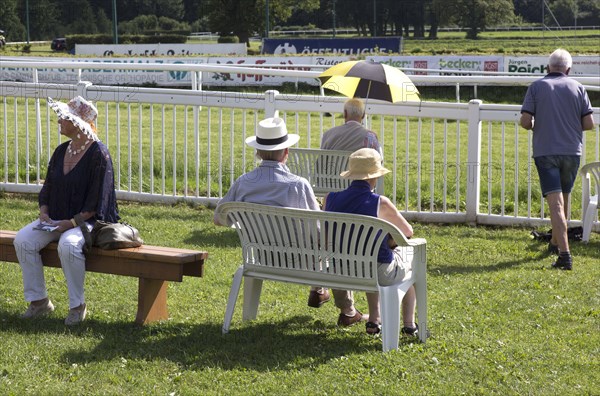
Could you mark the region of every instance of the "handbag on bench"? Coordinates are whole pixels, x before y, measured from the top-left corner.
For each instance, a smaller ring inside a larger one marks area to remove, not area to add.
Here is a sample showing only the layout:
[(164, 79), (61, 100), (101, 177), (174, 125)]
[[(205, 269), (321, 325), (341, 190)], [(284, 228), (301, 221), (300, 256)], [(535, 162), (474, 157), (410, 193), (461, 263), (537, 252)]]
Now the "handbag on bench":
[(74, 218), (77, 224), (81, 229), (85, 240), (85, 244), (82, 252), (87, 253), (93, 245), (107, 250), (111, 250), (125, 248), (133, 248), (141, 246), (143, 242), (137, 229), (126, 222), (116, 223), (107, 222), (100, 220), (96, 220), (95, 224), (90, 232), (78, 213)]
[(109, 250), (125, 248), (132, 248), (141, 246), (143, 242), (137, 229), (129, 224), (124, 222), (118, 223), (110, 223), (99, 220), (97, 220), (92, 229), (91, 234), (93, 246), (95, 246)]

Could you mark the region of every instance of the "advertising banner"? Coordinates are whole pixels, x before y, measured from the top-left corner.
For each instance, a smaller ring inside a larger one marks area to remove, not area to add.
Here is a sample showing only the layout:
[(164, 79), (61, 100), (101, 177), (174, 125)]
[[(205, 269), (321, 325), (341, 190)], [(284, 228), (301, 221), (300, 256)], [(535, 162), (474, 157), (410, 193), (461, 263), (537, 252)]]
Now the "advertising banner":
[[(128, 70), (102, 68), (107, 64), (199, 64), (247, 66), (295, 70), (320, 72), (343, 61), (352, 60), (352, 56), (278, 56), (209, 57), (155, 58), (146, 57), (126, 58), (66, 58), (2, 57), (1, 60), (33, 61), (42, 65), (49, 61), (80, 62), (93, 64), (93, 69), (82, 70), (82, 80), (98, 85), (148, 85), (182, 87), (191, 87), (191, 73), (186, 71)], [(495, 56), (367, 56), (366, 59), (390, 65), (402, 69), (416, 69), (416, 71), (405, 70), (408, 75), (454, 75), (456, 70), (466, 71), (466, 76), (471, 71), (507, 72), (512, 73), (532, 73), (544, 75), (547, 57), (535, 56), (507, 57)], [(202, 72), (202, 86), (279, 86), (285, 83), (303, 82), (314, 86), (319, 86), (318, 78), (302, 78), (252, 74), (228, 73), (224, 71), (218, 73)], [(67, 68), (38, 68), (38, 78), (41, 83), (76, 83), (78, 69)], [(600, 75), (600, 56), (579, 56), (573, 58), (573, 66), (571, 75)], [(27, 67), (1, 67), (0, 72), (0, 80), (32, 82), (33, 78), (32, 70)], [(315, 65), (322, 66), (321, 68), (310, 68)]]
[[(82, 70), (82, 80), (91, 82), (97, 85), (140, 85), (175, 86), (191, 86), (191, 76), (189, 72), (183, 71), (137, 70), (123, 70), (102, 68), (102, 64), (137, 64), (150, 63), (173, 64), (203, 64), (207, 62), (207, 58), (165, 58), (159, 59), (153, 58), (93, 59), (68, 59), (52, 58), (53, 61), (80, 62), (97, 64), (97, 68)], [(42, 68), (38, 70), (38, 78), (40, 83), (66, 83), (71, 84), (77, 82), (77, 69), (62, 68), (58, 69)], [(0, 68), (0, 80), (6, 80), (32, 82), (33, 78), (31, 68)]]
[(122, 55), (138, 57), (141, 56), (180, 56), (199, 55), (203, 54), (210, 55), (247, 55), (247, 49), (245, 43), (237, 44), (180, 44), (159, 43), (155, 44), (106, 44), (98, 45), (76, 44), (74, 52), (78, 55), (87, 55), (102, 56), (106, 57), (116, 55)]
[(330, 67), (342, 62), (351, 60), (352, 57), (348, 56), (313, 56), (311, 65), (322, 66), (324, 67), (317, 71), (323, 71)]
[(333, 38), (305, 39), (263, 39), (262, 54), (273, 54), (277, 55), (292, 54), (312, 55), (321, 54), (344, 55), (357, 55), (386, 52), (398, 53), (402, 51), (402, 37), (376, 37), (374, 38), (355, 38), (337, 39)]
[[(273, 86), (280, 85), (285, 82), (294, 82), (297, 80), (291, 77), (273, 76), (254, 74), (220, 73), (203, 72), (203, 84), (208, 85), (231, 86), (241, 86), (262, 85)], [(239, 58), (225, 57), (221, 58), (211, 57), (207, 61), (212, 65), (225, 64), (229, 65), (242, 66), (268, 65), (267, 68), (311, 71), (311, 67), (289, 67), (292, 65), (310, 65), (312, 57), (268, 57), (249, 57)], [(317, 85), (318, 83), (317, 79), (307, 78), (302, 78), (297, 81)]]
[(429, 69), (429, 71), (407, 71), (406, 74), (411, 75), (471, 75), (471, 73), (452, 73), (456, 71), (499, 72), (503, 72), (504, 61), (502, 56), (367, 56), (366, 59), (385, 64), (402, 69)]
[[(530, 73), (544, 75), (548, 72), (546, 69), (548, 61), (548, 56), (505, 56), (505, 70), (510, 73)], [(570, 75), (593, 75), (598, 76), (600, 73), (600, 56), (574, 56)]]

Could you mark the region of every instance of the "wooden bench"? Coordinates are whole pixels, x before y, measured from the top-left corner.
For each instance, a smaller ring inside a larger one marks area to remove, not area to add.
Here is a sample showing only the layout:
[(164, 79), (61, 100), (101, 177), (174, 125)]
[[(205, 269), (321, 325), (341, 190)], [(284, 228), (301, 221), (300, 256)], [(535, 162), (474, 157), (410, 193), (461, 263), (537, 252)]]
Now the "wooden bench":
[[(415, 285), (418, 313), (419, 338), (424, 343), (428, 332), (427, 325), (426, 241), (422, 239), (406, 239), (399, 229), (387, 221), (372, 217), (360, 215), (276, 207), (248, 203), (231, 202), (220, 205), (218, 214), (223, 223), (229, 221), (237, 231), (242, 245), (242, 263), (234, 275), (225, 315), (222, 333), (228, 333), (242, 281), (244, 279), (244, 290), (242, 320), (256, 319), (263, 280), (279, 281), (347, 290), (356, 290), (380, 293), (383, 351), (397, 349), (399, 340), (401, 300), (411, 285)], [(390, 234), (399, 246), (410, 269), (402, 282), (391, 286), (379, 286), (377, 276), (377, 257), (382, 238), (386, 233)]]
[[(156, 321), (168, 319), (167, 298), (167, 281), (174, 281), (181, 282), (184, 276), (203, 277), (204, 262), (208, 256), (207, 252), (147, 245), (136, 248), (112, 250), (105, 250), (95, 247), (86, 256), (86, 271), (120, 275), (131, 276), (139, 278), (138, 296), (138, 307), (135, 322), (139, 324), (145, 324)], [(13, 262), (18, 262), (13, 242), (17, 232), (1, 230), (0, 235), (0, 261)], [(44, 266), (61, 268), (57, 251), (57, 243), (51, 243), (40, 252)]]
[[(314, 149), (302, 148), (290, 148), (288, 159), (286, 164), (292, 173), (303, 177), (307, 179), (311, 185), (316, 196), (321, 197), (326, 195), (330, 192), (340, 191), (345, 189), (351, 184), (352, 180), (340, 177), (340, 173), (348, 169), (349, 157), (352, 151)], [(383, 194), (383, 178), (379, 178), (376, 189), (378, 194)]]

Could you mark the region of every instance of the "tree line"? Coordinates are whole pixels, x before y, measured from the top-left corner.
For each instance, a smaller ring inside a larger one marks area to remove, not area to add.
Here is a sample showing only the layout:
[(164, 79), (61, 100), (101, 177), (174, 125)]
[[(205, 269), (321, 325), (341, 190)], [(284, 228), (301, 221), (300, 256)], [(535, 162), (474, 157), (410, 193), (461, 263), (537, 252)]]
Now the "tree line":
[(466, 29), (468, 38), (474, 38), (487, 27), (505, 24), (533, 24), (553, 26), (600, 26), (600, 1), (596, 0), (117, 0), (3, 0), (0, 9), (0, 26), (9, 41), (46, 40), (71, 34), (111, 34), (113, 30), (112, 12), (116, 10), (118, 34), (139, 34), (164, 31), (209, 31), (228, 36), (237, 36), (241, 42), (246, 42), (254, 35), (264, 36), (268, 21), (269, 30), (293, 26), (308, 28), (330, 29), (335, 26), (355, 29), (362, 36), (387, 35), (437, 38), (438, 28), (450, 26)]

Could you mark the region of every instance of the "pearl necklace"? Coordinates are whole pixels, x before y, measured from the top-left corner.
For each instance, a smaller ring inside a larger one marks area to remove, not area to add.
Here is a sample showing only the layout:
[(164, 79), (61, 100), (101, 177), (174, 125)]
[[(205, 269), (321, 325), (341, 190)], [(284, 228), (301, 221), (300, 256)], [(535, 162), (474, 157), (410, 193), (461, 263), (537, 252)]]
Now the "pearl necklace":
[(86, 139), (84, 143), (78, 148), (73, 149), (72, 147), (73, 145), (73, 140), (71, 140), (67, 148), (67, 151), (71, 157), (72, 157), (84, 151), (86, 147), (86, 145), (91, 141), (88, 139)]

